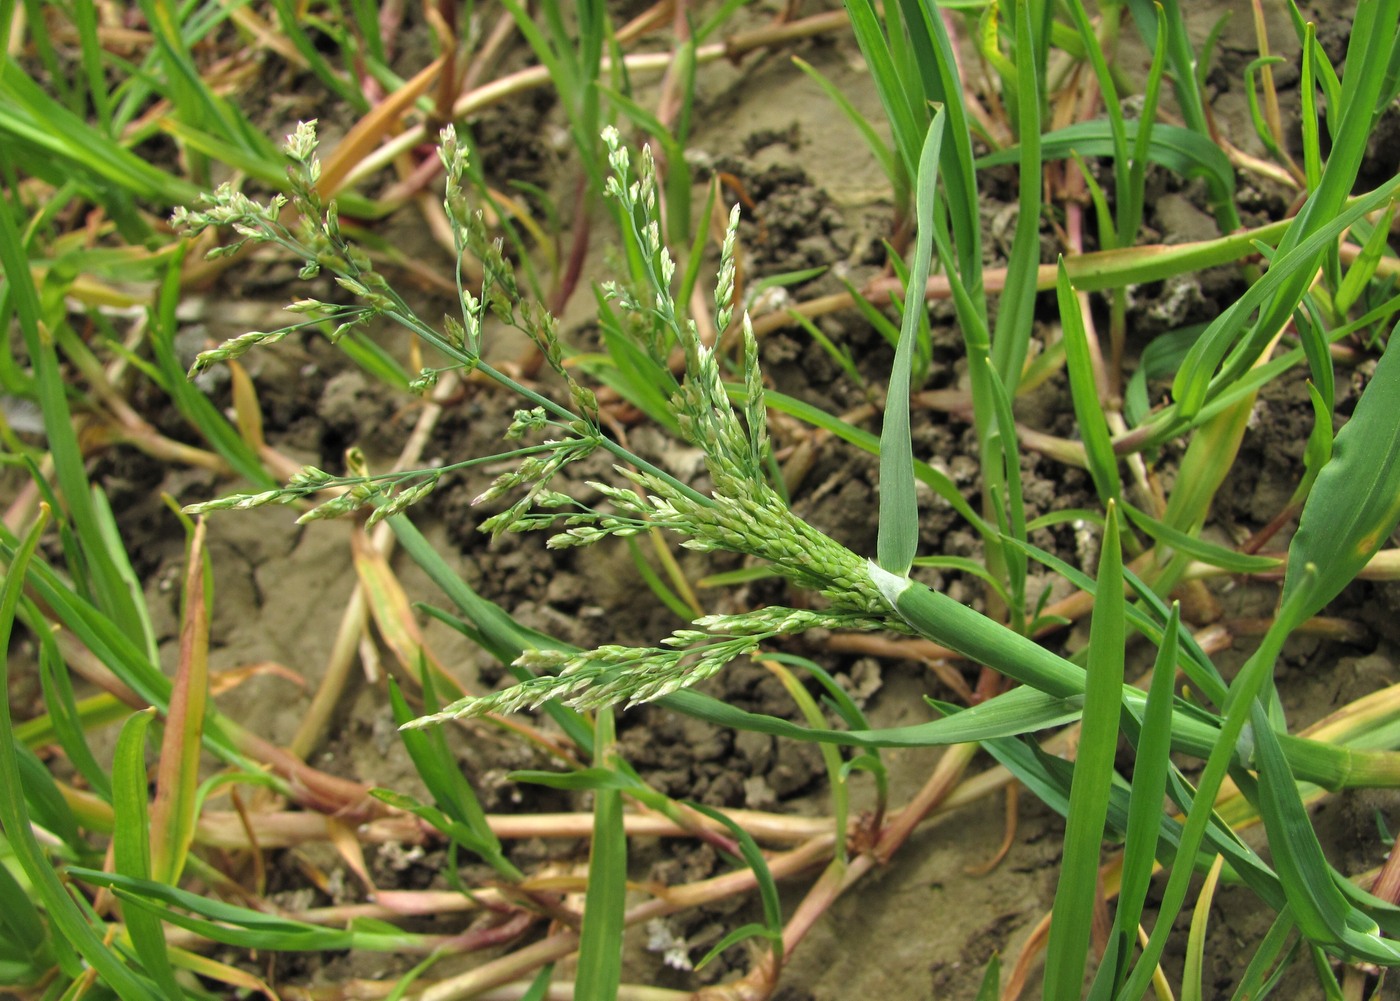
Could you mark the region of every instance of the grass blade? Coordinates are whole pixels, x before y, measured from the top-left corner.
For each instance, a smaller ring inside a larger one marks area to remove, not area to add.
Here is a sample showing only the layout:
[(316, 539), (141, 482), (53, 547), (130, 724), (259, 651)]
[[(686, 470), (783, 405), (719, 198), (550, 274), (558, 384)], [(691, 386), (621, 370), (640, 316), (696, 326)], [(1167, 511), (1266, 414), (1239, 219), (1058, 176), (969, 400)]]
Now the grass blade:
[[(43, 905), (49, 921), (59, 935), (75, 948), (122, 1001), (158, 1001), (158, 995), (124, 963), (102, 938), (62, 885), (34, 835), (24, 795), (8, 699), (0, 707), (0, 819), (16, 861), (29, 880), (31, 892)], [(24, 587), (26, 571), (47, 520), (46, 507), (17, 550), (6, 575), (0, 595), (0, 650), (8, 650), (16, 609)], [(8, 657), (0, 658), (0, 689), (8, 688)]]
[[(1277, 256), (1268, 274), (1255, 288), (1278, 278), (1271, 286), (1278, 290), (1261, 303), (1260, 315), (1221, 372), (1219, 382), (1229, 384), (1251, 366), (1277, 330), (1286, 323), (1312, 280), (1312, 274), (1331, 239), (1317, 245), (1315, 250), (1295, 259), (1292, 252), (1313, 245), (1313, 236), (1331, 230), (1354, 185), (1366, 150), (1374, 109), (1379, 98), (1400, 17), (1400, 0), (1380, 0), (1359, 8), (1347, 53), (1347, 73), (1343, 83), (1343, 116), (1332, 151), (1317, 187), (1305, 202), (1279, 244)], [(1173, 384), (1173, 395), (1185, 415), (1193, 414), (1205, 400), (1212, 374), (1229, 344), (1235, 324), (1249, 314), (1245, 313), (1201, 337)], [(1250, 294), (1246, 294), (1228, 313), (1233, 313)]]
[(1182, 977), (1181, 1001), (1203, 1001), (1203, 964), (1209, 913), (1224, 861), (1223, 856), (1217, 855), (1202, 887), (1194, 910), (1187, 943), (1186, 956)]
[[(108, 556), (99, 519), (92, 502), (92, 494), (67, 399), (67, 391), (52, 338), (41, 334), (44, 313), (29, 270), (27, 250), (10, 211), (0, 211), (0, 263), (13, 299), (23, 339), (35, 370), (36, 386), (56, 475), (72, 523), (82, 544), (97, 601), (136, 644), (146, 645), (142, 621), (121, 573)], [(61, 315), (53, 319), (55, 325), (64, 321)]]
[(1090, 473), (1101, 501), (1106, 505), (1112, 500), (1121, 497), (1121, 483), (1106, 418), (1098, 394), (1090, 353), (1087, 333), (1078, 297), (1071, 285), (1062, 258), (1058, 266), (1057, 292), (1073, 406), (1085, 448)]
[(1067, 1001), (1081, 997), (1095, 900), (1099, 890), (1098, 870), (1119, 731), (1125, 651), (1125, 628), (1121, 546), (1114, 505), (1109, 505), (1098, 574), (1098, 591), (1091, 623), (1083, 719), (1066, 824), (1063, 860), (1056, 894), (1044, 975), (1044, 997), (1049, 1001)]
[[(1291, 544), (1283, 594), (1285, 602), (1302, 588), (1308, 592), (1306, 599), (1296, 606), (1297, 623), (1315, 614), (1349, 583), (1386, 541), (1400, 519), (1400, 351), (1387, 348), (1349, 421), (1336, 435), (1331, 459), (1320, 470), (1303, 510), (1298, 530)], [(1303, 572), (1308, 566), (1317, 568), (1311, 575)]]
[(40, 981), (55, 964), (49, 945), (47, 932), (39, 911), (24, 888), (5, 865), (0, 865), (0, 943), (0, 967), (8, 971), (7, 984), (26, 986)]
[[(139, 879), (148, 879), (151, 875), (151, 821), (146, 763), (147, 731), (154, 712), (147, 710), (131, 716), (123, 726), (117, 741), (112, 768), (114, 821), (112, 846), (114, 867), (117, 873)], [(143, 966), (167, 996), (177, 999), (182, 993), (176, 983), (160, 919), (144, 908), (130, 908), (123, 915), (132, 944)]]
[[(1178, 648), (1180, 606), (1173, 605), (1155, 662), (1146, 707), (1139, 724), (1121, 872), (1119, 902), (1109, 948), (1097, 978), (1116, 992), (1125, 977), (1137, 942), (1138, 930), (1156, 859), (1170, 758), (1172, 697)], [(1094, 997), (1109, 997), (1113, 994), (1095, 992)]]
[[(600, 788), (594, 792), (594, 828), (583, 919), (580, 935), (579, 958), (576, 986), (577, 996), (604, 1001), (615, 1001), (620, 983), (627, 861), (627, 841), (623, 826), (622, 793), (617, 789)], [(594, 740), (595, 762), (605, 768), (616, 755), (614, 747), (615, 736), (612, 711), (606, 708), (598, 713)]]
[[(479, 800), (448, 747), (441, 727), (428, 730), (400, 730), (400, 736), (418, 773), (437, 804), (448, 817), (472, 831), (476, 838), (476, 851), (505, 878), (516, 882), (524, 875), (505, 858), (499, 840), (491, 830)], [(401, 726), (416, 717), (402, 696), (398, 685), (390, 678), (389, 695), (395, 722)], [(420, 672), (426, 713), (435, 712), (439, 707), (430, 671), (424, 663)]]
[(209, 687), (208, 655), (209, 641), (209, 600), (207, 586), (212, 573), (205, 548), (206, 522), (202, 518), (194, 524), (188, 541), (178, 662), (166, 714), (155, 800), (151, 810), (151, 825), (154, 836), (151, 847), (151, 871), (155, 879), (173, 884), (178, 882), (193, 838), (196, 818), (199, 759)]
[[(142, 880), (80, 867), (71, 867), (70, 872), (76, 878), (93, 885), (110, 887), (121, 901), (157, 912), (168, 922), (190, 930), (213, 941), (253, 949), (296, 951), (360, 950), (390, 952), (412, 947), (430, 937), (401, 932), (346, 930), (309, 924), (230, 904), (153, 880)], [(373, 927), (381, 929), (387, 926), (376, 922)]]
[(1264, 707), (1256, 703), (1251, 708), (1255, 742), (1255, 759), (1259, 777), (1259, 807), (1264, 820), (1275, 867), (1288, 899), (1289, 908), (1301, 932), (1312, 942), (1338, 950), (1349, 958), (1390, 965), (1400, 964), (1400, 952), (1393, 943), (1382, 940), (1374, 920), (1351, 906), (1335, 882), (1303, 803), (1292, 772)]
[(1000, 298), (991, 345), (993, 361), (999, 378), (1007, 393), (1014, 396), (1019, 386), (1032, 332), (1040, 254), (1041, 184), (1042, 173), (1040, 124), (1043, 59), (1038, 52), (1047, 39), (1038, 37), (1032, 24), (1032, 2), (1022, 2), (1015, 6), (1017, 70), (1017, 130), (1020, 138), (1018, 216), (1009, 257), (1004, 289)]
[[(845, 422), (818, 407), (782, 393), (765, 390), (764, 401), (769, 408), (830, 432), (836, 437), (869, 453), (880, 455), (879, 439), (869, 432)], [(951, 479), (945, 473), (917, 459), (914, 464), (914, 475), (917, 480), (926, 484), (955, 510), (985, 539), (995, 539), (996, 530), (971, 507)], [(731, 398), (744, 399), (742, 387), (726, 386)]]
[(1245, 554), (1173, 528), (1128, 505), (1124, 504), (1123, 511), (1131, 522), (1152, 539), (1162, 545), (1182, 552), (1202, 562), (1235, 574), (1261, 573), (1278, 568), (1284, 562), (1278, 558)]
[[(1225, 152), (1208, 138), (1188, 129), (1161, 123), (1152, 123), (1144, 152), (1144, 166), (1152, 162), (1186, 178), (1203, 178), (1234, 196), (1234, 170)], [(1043, 157), (1048, 160), (1068, 159), (1076, 153), (1083, 157), (1117, 156), (1119, 141), (1109, 120), (1100, 119), (1076, 123), (1048, 132), (1042, 138)], [(1021, 157), (1019, 147), (1011, 147), (981, 156), (976, 162), (979, 167), (1013, 164)], [(1141, 129), (1138, 120), (1124, 122), (1123, 142), (1141, 146)]]
[[(918, 547), (918, 516), (910, 425), (909, 401), (912, 365), (923, 302), (922, 296), (911, 294), (906, 297), (900, 337), (891, 374), (881, 435), (878, 548), (880, 566), (900, 576), (908, 572)], [(937, 191), (937, 178), (945, 120), (941, 108), (927, 130), (919, 163), (916, 199), (918, 219), (930, 220)], [(926, 285), (931, 266), (933, 246), (931, 225), (924, 223), (918, 227), (914, 262), (906, 288), (917, 291)]]
[[(72, 680), (51, 631), (44, 629), (36, 632), (40, 645), (39, 654), (40, 678), (46, 706), (54, 735), (77, 770), (100, 797), (110, 800), (112, 792), (109, 776), (95, 758), (86, 738), (82, 715), (73, 689)], [(42, 618), (37, 609), (30, 608), (29, 621), (40, 622)]]

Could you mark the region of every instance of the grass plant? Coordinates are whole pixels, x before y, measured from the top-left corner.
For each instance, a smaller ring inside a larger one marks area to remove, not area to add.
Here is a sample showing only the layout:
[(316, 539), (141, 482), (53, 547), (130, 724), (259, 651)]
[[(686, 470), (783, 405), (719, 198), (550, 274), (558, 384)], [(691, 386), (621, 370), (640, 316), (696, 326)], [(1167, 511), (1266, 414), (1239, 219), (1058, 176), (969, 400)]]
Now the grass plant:
[[(1389, 237), (1400, 176), (1358, 193), (1367, 146), (1400, 89), (1400, 0), (1360, 3), (1340, 74), (1295, 7), (1303, 86), (1299, 136), (1284, 136), (1264, 19), (1245, 88), (1268, 162), (1223, 143), (1203, 89), (1219, 25), (1197, 53), (1178, 4), (893, 2), (739, 32), (740, 2), (674, 24), (656, 108), (634, 79), (658, 61), (632, 49), (656, 19), (614, 25), (602, 4), (502, 4), (492, 33), (431, 5), (431, 54), (414, 67), (398, 55), (404, 11), (370, 4), (140, 5), (141, 58), (127, 56), (103, 7), (0, 3), (8, 47), (0, 66), (1, 312), (14, 334), (0, 350), (0, 391), (38, 408), (42, 444), (0, 421), (15, 494), (0, 531), (0, 681), (39, 677), (39, 713), (0, 709), (0, 985), (27, 998), (277, 997), (726, 999), (774, 997), (813, 926), (929, 819), (996, 791), (1022, 789), (1064, 817), (1062, 858), (1049, 911), (1022, 951), (981, 971), (975, 996), (1013, 999), (1037, 976), (1043, 998), (1205, 997), (1211, 901), (1226, 885), (1253, 894), (1275, 919), (1253, 942), (1232, 997), (1262, 998), (1306, 958), (1327, 996), (1366, 997), (1365, 970), (1400, 965), (1397, 871), (1343, 873), (1328, 860), (1307, 808), (1330, 791), (1400, 786), (1400, 718), (1393, 686), (1300, 731), (1274, 682), (1289, 639), (1339, 627), (1323, 613), (1361, 577), (1394, 579), (1400, 490), (1400, 360), (1388, 351), (1400, 309)], [(852, 33), (886, 119), (867, 122), (828, 79), (819, 83), (873, 149), (894, 206), (889, 267), (860, 287), (751, 319), (742, 213), (689, 175), (707, 63), (837, 29)], [(271, 505), (303, 524), (348, 519), (356, 584), (340, 622), (306, 623), (328, 637), (323, 678), (290, 748), (221, 710), (216, 695), (243, 677), (210, 669), (216, 597), (209, 519)], [(671, 632), (584, 649), (527, 625), (468, 580), (422, 529), (435, 491), (485, 470), (480, 529), (492, 537), (545, 530), (552, 551), (628, 544), (655, 599), (688, 621)], [(416, 431), (391, 469), (350, 447), (338, 472), (291, 459), (270, 443), (249, 357), (299, 342), (336, 344), (367, 374), (416, 399)], [(830, 812), (808, 817), (713, 806), (666, 794), (630, 759), (619, 729), (641, 702), (707, 725), (814, 746), (829, 785)], [(146, 588), (92, 459), (115, 444), (242, 484), (169, 515), (185, 539), (174, 653), (162, 651)], [(465, 117), (523, 86), (554, 86), (573, 158), (571, 240), (489, 177)], [(1284, 506), (1248, 545), (1225, 544), (1207, 530), (1262, 390), (1304, 365), (1314, 421)], [(879, 456), (876, 551), (857, 553), (798, 514), (802, 470), (774, 444), (797, 433), (808, 450), (831, 438)], [(181, 359), (181, 304), (237, 260), (291, 261), (300, 270), (287, 325), (242, 335)], [(396, 726), (415, 788), (373, 788), (312, 765), (359, 652)], [(886, 726), (822, 664), (783, 649), (786, 639), (819, 629), (829, 648), (952, 661), (920, 721)], [(756, 902), (708, 948), (738, 972), (681, 989), (640, 982), (623, 945), (647, 922), (748, 893)], [(227, 85), (248, 67), (235, 42), (317, 82), (321, 102), (353, 123), (323, 156), (315, 121), (299, 122), (279, 150)], [(1135, 286), (1238, 263), (1239, 290), (1212, 321), (1165, 333), (1131, 358), (1128, 316)], [(548, 816), (492, 814), (456, 755), (458, 727), (547, 758), (511, 780), (572, 795), (587, 808)], [(1190, 625), (1212, 575), (1282, 581), (1244, 665), (1230, 672)], [(867, 402), (834, 414), (769, 385), (762, 339), (793, 323), (806, 329)], [(318, 844), (367, 889), (363, 904), (285, 907), (267, 893), (267, 852)], [(1221, 236), (1172, 248), (1141, 245), (1151, 182), (1199, 182)], [(616, 225), (615, 276), (595, 289), (601, 348), (584, 353), (556, 317), (583, 275), (598, 198)], [(444, 406), (460, 392), (513, 413), (501, 452), (424, 458)], [(779, 578), (784, 599), (709, 614), (671, 545), (746, 561), (727, 581)], [(284, 952), (388, 954), (397, 979), (323, 990), (266, 976)], [(664, 888), (638, 879), (635, 838), (660, 834), (707, 844), (729, 868), (710, 878)], [(445, 846), (440, 882), (427, 891), (375, 885), (365, 849), (391, 841)], [(1030, 454), (1088, 471), (1087, 506), (1033, 519), (1026, 468)], [(501, 664), (512, 682), (492, 692), (472, 691), (432, 648), (423, 621), (447, 624)], [(792, 719), (730, 704), (704, 683), (741, 659), (763, 667), (792, 699)], [(980, 482), (966, 494), (915, 434), (934, 408), (970, 427)], [(379, 221), (416, 211), (452, 258), (432, 277), (377, 235)], [(922, 533), (921, 482), (979, 540), (979, 559), (930, 551)], [(979, 203), (991, 170), (1014, 168), (1016, 218), (995, 268)], [(927, 301), (950, 300), (967, 379), (952, 389), (925, 391), (940, 361)], [(1286, 187), (1298, 209), (1245, 230), (1237, 201), (1241, 171)], [(815, 323), (846, 308), (894, 349), (884, 374)], [(1073, 437), (1027, 426), (1021, 402), (1052, 379), (1070, 396)], [(525, 863), (514, 842), (533, 837), (586, 839), (587, 861), (560, 873)], [(893, 803), (888, 748), (945, 748), (912, 797)], [(632, 440), (637, 418), (701, 457), (704, 471), (685, 475)], [(1045, 551), (1034, 533), (1071, 520), (1090, 527), (1096, 556)], [(965, 573), (984, 590), (976, 609), (925, 583), (928, 570)], [(419, 307), (405, 276), (430, 279), (455, 305), (440, 323)], [(1118, 58), (1130, 22), (1151, 58), (1140, 80)], [(1366, 374), (1345, 422), (1337, 415), (1341, 364)], [(1163, 960), (1188, 905), (1184, 967), (1171, 984)], [(532, 68), (489, 80), (512, 34)], [(490, 352), (505, 327), (532, 345), (518, 363)], [(198, 377), (228, 369), (228, 411), (205, 395)], [(1088, 630), (1079, 649), (1052, 638), (1080, 619)], [(168, 401), (169, 420), (142, 415), (140, 395)], [(576, 465), (600, 455), (609, 470), (582, 483)], [(407, 565), (439, 593), (410, 593)], [(1240, 832), (1262, 826), (1268, 860)], [(415, 932), (410, 918), (461, 915)], [(1282, 551), (1256, 551), (1297, 523)], [(809, 875), (796, 899), (777, 886)]]

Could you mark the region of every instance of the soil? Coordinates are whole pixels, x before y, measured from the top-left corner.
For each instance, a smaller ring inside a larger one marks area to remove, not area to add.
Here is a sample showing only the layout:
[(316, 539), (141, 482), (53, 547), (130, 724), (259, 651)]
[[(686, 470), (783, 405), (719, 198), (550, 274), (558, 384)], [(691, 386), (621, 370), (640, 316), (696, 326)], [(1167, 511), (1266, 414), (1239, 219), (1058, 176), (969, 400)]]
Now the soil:
[[(896, 857), (838, 900), (791, 957), (776, 997), (786, 1001), (973, 997), (991, 956), (1014, 957), (1048, 908), (1056, 880), (1062, 820), (1023, 794), (1014, 842), (1005, 860), (984, 876), (968, 871), (990, 859), (1004, 832), (1004, 801), (989, 796), (920, 829)], [(782, 54), (705, 67), (699, 78), (694, 140), (697, 181), (722, 170), (752, 199), (742, 230), (750, 279), (812, 267), (828, 270), (787, 292), (802, 300), (859, 284), (879, 271), (892, 214), (881, 171), (856, 130)], [(257, 673), (217, 698), (220, 709), (277, 744), (289, 741), (303, 718), (355, 580), (346, 525), (328, 521), (295, 528), (285, 508), (214, 516), (209, 523), (216, 587), (212, 661), (216, 670), (275, 661), (289, 674)], [(468, 582), (523, 623), (579, 645), (653, 643), (683, 622), (647, 593), (624, 545), (551, 553), (540, 536), (506, 536), (493, 543), (476, 529), (490, 511), (470, 505), (492, 473), (453, 479), (415, 510), (418, 526)], [(828, 807), (822, 759), (814, 747), (716, 729), (659, 708), (643, 706), (618, 718), (623, 754), (657, 790), (712, 805), (821, 816)], [(359, 444), (379, 469), (392, 462), (414, 426), (415, 404), (377, 384), (317, 339), (247, 355), (272, 446), (298, 460), (340, 470), (346, 447)], [(176, 641), (183, 536), (158, 493), (187, 504), (238, 488), (205, 473), (170, 470), (128, 448), (105, 453), (95, 469), (117, 512), (168, 658)], [(1295, 640), (1279, 683), (1295, 730), (1347, 701), (1397, 681), (1397, 586), (1355, 585), (1330, 612), (1362, 624), (1354, 643)], [(1236, 542), (1265, 526), (1291, 495), (1312, 413), (1300, 379), (1267, 387), (1235, 468), (1216, 501), (1211, 531)], [(341, 703), (329, 738), (308, 760), (332, 773), (417, 795), (424, 793), (397, 739), (383, 686), (357, 675)], [(828, 440), (792, 498), (799, 514), (857, 552), (875, 551), (876, 460)], [(473, 128), (488, 174), (523, 178), (565, 197), (572, 174), (549, 137), (562, 119), (546, 98), (535, 93), (492, 110)], [(957, 697), (921, 664), (836, 652), (814, 636), (789, 647), (848, 680), (876, 727), (927, 719), (921, 696)], [(512, 769), (549, 766), (540, 754), (483, 726), (452, 730), (455, 751), (489, 811), (577, 810), (586, 798), (509, 781)], [(302, 294), (288, 267), (246, 271), (212, 292), (188, 325), (194, 344), (268, 326), (283, 303)], [(761, 360), (772, 387), (840, 414), (866, 398), (812, 338), (784, 330), (764, 339)], [(1134, 353), (1160, 330), (1209, 319), (1242, 284), (1228, 268), (1135, 291), (1130, 324)], [(1350, 874), (1377, 865), (1384, 853), (1374, 815), (1400, 823), (1394, 794), (1370, 792), (1329, 798), (1315, 815), (1334, 864)], [(1236, 0), (1211, 73), (1212, 111), (1245, 150), (1258, 155), (1241, 82), (1245, 64), (1257, 55), (1248, 0)], [(491, 392), (475, 391), (447, 410), (424, 457), (449, 459), (498, 451), (514, 403)], [(343, 902), (364, 896), (333, 850), (271, 852), (271, 887), (284, 901)], [(1213, 911), (1207, 974), (1222, 990), (1234, 982), (1266, 922), (1246, 891), (1226, 888)], [(915, 415), (918, 453), (948, 470), (968, 499), (978, 504), (980, 482), (971, 433), (961, 419), (931, 412)], [(1215, 235), (1200, 186), (1157, 172), (1145, 224), (1169, 243)], [(630, 855), (633, 878), (670, 884), (713, 876), (731, 868), (710, 846), (638, 838)], [(874, 121), (883, 116), (853, 41), (842, 32), (802, 42), (796, 49)], [(1088, 477), (1029, 450), (1024, 459), (1029, 514), (1097, 505)], [(736, 947), (698, 974), (671, 969), (633, 937), (624, 980), (688, 990), (745, 972), (753, 956)], [(744, 709), (797, 719), (799, 714), (775, 677), (758, 666), (738, 663), (707, 684), (707, 690)], [(402, 972), (386, 957), (269, 958), (277, 983), (313, 985)], [(695, 960), (730, 929), (756, 917), (756, 902), (746, 899), (675, 915), (665, 926)], [(477, 691), (503, 682), (502, 667), (439, 622), (423, 617), (425, 641), (463, 684)], [(380, 889), (442, 886), (442, 849), (368, 848)], [(817, 321), (830, 340), (850, 348), (870, 386), (883, 386), (890, 348), (856, 313), (847, 311)], [(922, 551), (979, 556), (979, 543), (946, 505), (925, 497)], [(1017, 404), (1026, 425), (1064, 435), (1074, 428), (1067, 388), (1055, 380)], [(946, 308), (937, 305), (932, 390), (964, 385), (959, 339)], [(1277, 585), (1240, 581), (1211, 590), (1225, 621), (1266, 615)], [(530, 840), (510, 846), (517, 865), (576, 868), (587, 861), (586, 842)], [(927, 778), (938, 751), (887, 752), (891, 803), (902, 804)], [(733, 590), (701, 592), (708, 611), (799, 599), (762, 580)], [(410, 222), (392, 232), (409, 256), (449, 274), (447, 256)], [(1077, 564), (1094, 558), (1068, 524), (1038, 533), (1034, 541)], [(670, 465), (694, 459), (644, 425), (631, 429), (630, 444)], [(393, 563), (412, 599), (444, 603), (420, 571), (401, 558)], [(928, 581), (973, 604), (981, 600), (977, 583), (952, 573), (930, 573)], [(1293, 33), (1281, 5), (1268, 3), (1269, 31), (1276, 50), (1288, 54)], [(608, 463), (598, 457), (568, 471), (566, 491), (608, 474)], [(1344, 18), (1317, 2), (1328, 50), (1345, 43)], [(1317, 986), (1306, 969), (1292, 972), (1276, 997), (1315, 997)], [(1242, 207), (1277, 214), (1280, 195), (1257, 181)], [(679, 553), (690, 580), (735, 565)], [(337, 896), (311, 889), (301, 871), (309, 863), (335, 876)], [(580, 338), (590, 294), (585, 284), (564, 318)], [(1346, 414), (1365, 378), (1339, 374), (1339, 410)], [(452, 307), (438, 292), (420, 290), (422, 315), (434, 317)], [(597, 236), (585, 281), (605, 276), (608, 255)], [(1275, 69), (1286, 103), (1298, 84), (1291, 62)], [(808, 883), (785, 884), (788, 914)], [(229, 388), (215, 376), (208, 389), (225, 406)], [(778, 421), (776, 449), (796, 438)], [(1130, 54), (1124, 62), (1132, 75), (1145, 59)]]

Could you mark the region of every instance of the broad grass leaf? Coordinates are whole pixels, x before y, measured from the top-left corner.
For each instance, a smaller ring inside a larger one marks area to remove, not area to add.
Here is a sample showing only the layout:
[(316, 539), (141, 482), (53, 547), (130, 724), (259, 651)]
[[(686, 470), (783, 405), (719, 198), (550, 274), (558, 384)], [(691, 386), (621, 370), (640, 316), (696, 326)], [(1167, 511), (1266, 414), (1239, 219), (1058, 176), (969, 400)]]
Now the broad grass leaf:
[[(1307, 592), (1289, 629), (1318, 612), (1346, 586), (1385, 543), (1400, 519), (1400, 350), (1386, 348), (1348, 423), (1335, 436), (1331, 458), (1321, 469), (1304, 506), (1297, 532), (1290, 546), (1283, 595), (1285, 603), (1301, 588)], [(1316, 569), (1311, 576), (1303, 573), (1309, 565)]]
[(1295, 778), (1264, 708), (1257, 703), (1251, 707), (1255, 746), (1255, 762), (1259, 776), (1260, 810), (1264, 820), (1275, 867), (1287, 895), (1290, 910), (1302, 933), (1315, 943), (1336, 950), (1348, 958), (1390, 965), (1400, 964), (1400, 950), (1379, 937), (1375, 920), (1352, 906), (1336, 884), (1298, 792)]

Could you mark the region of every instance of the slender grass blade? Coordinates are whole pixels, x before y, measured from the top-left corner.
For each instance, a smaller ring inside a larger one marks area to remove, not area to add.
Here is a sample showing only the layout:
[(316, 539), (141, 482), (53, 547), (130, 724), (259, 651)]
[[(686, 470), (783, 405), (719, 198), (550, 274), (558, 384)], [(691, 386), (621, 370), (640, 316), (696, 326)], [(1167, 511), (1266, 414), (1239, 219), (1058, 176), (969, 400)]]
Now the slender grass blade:
[[(153, 714), (150, 710), (132, 715), (124, 725), (118, 738), (113, 761), (113, 860), (116, 873), (140, 879), (149, 879), (151, 875), (151, 821), (146, 763), (147, 733)], [(141, 963), (167, 996), (178, 999), (182, 993), (176, 984), (163, 930), (158, 916), (143, 908), (132, 908), (123, 915), (133, 945)]]
[(155, 800), (151, 810), (151, 825), (154, 836), (151, 847), (151, 872), (155, 878), (174, 884), (180, 879), (194, 835), (197, 807), (198, 768), (209, 692), (208, 648), (209, 644), (209, 602), (213, 599), (206, 588), (212, 573), (205, 549), (206, 524), (202, 519), (194, 524), (187, 547), (179, 658), (166, 714)]
[(1072, 399), (1092, 478), (1101, 502), (1107, 505), (1110, 501), (1121, 497), (1122, 488), (1107, 422), (1099, 399), (1091, 359), (1087, 333), (1078, 299), (1061, 259), (1058, 267), (1057, 292)]
[[(909, 397), (913, 356), (924, 299), (916, 293), (925, 286), (930, 272), (933, 248), (931, 227), (923, 222), (917, 231), (914, 263), (910, 275), (901, 332), (889, 383), (880, 444), (880, 471), (878, 551), (880, 565), (888, 571), (902, 576), (910, 569), (918, 544), (918, 516), (910, 425)], [(920, 220), (931, 220), (937, 189), (937, 177), (945, 119), (941, 108), (929, 127), (920, 156), (916, 197), (917, 213)]]
[[(99, 934), (65, 889), (34, 835), (25, 798), (8, 700), (0, 704), (0, 819), (16, 861), (28, 879), (33, 894), (43, 905), (49, 921), (60, 936), (75, 948), (122, 1001), (158, 1001), (159, 996), (144, 979), (137, 977)], [(8, 569), (0, 595), (0, 650), (8, 649), (16, 609), (24, 587), (27, 567), (47, 521), (46, 507), (20, 545)], [(8, 658), (0, 658), (0, 690), (7, 688)]]
[(1091, 623), (1083, 720), (1066, 825), (1063, 859), (1056, 893), (1044, 977), (1044, 997), (1049, 1001), (1081, 998), (1096, 896), (1099, 892), (1098, 870), (1119, 731), (1125, 652), (1125, 628), (1121, 546), (1115, 508), (1110, 502), (1098, 572), (1098, 591)]
[[(619, 790), (600, 788), (594, 793), (594, 827), (584, 912), (580, 938), (576, 992), (578, 996), (607, 1001), (616, 999), (621, 978), (622, 946), (627, 867), (627, 840), (623, 825), (622, 794)], [(596, 763), (605, 768), (616, 753), (614, 746), (615, 736), (612, 711), (606, 708), (598, 713), (594, 741)]]

